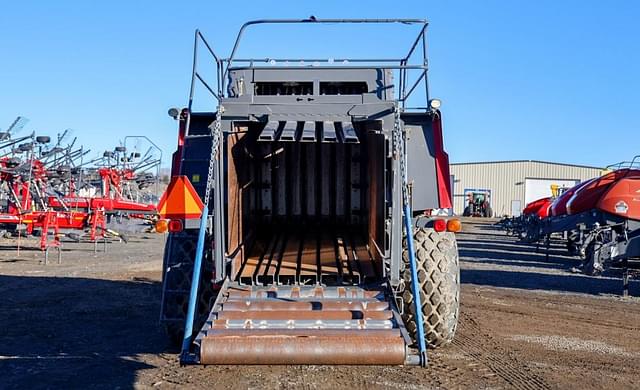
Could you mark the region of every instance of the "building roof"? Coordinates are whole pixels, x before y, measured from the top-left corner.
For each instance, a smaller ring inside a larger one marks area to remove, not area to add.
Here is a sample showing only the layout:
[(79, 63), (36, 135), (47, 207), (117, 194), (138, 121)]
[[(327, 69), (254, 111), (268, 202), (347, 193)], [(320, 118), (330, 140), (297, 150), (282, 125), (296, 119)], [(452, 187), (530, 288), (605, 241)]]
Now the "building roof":
[(449, 165), (474, 165), (489, 164), (512, 163), (538, 163), (556, 165), (582, 168), (600, 170), (604, 169), (600, 167), (582, 165), (565, 163), (535, 160), (504, 160), (502, 161), (493, 161), (471, 162), (466, 162), (452, 163)]

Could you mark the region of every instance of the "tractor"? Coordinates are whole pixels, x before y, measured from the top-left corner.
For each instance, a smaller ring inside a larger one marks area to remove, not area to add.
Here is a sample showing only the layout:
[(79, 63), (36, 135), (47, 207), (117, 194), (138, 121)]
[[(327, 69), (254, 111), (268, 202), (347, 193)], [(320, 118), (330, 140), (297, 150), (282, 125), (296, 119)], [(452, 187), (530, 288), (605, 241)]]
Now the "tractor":
[(493, 211), (491, 207), (491, 190), (466, 190), (465, 193), (467, 204), (463, 212), (463, 216), (468, 217), (485, 217), (489, 218), (493, 217)]
[[(173, 157), (170, 188), (179, 181), (193, 190), (200, 208), (196, 216), (176, 213), (163, 220), (169, 231), (164, 254), (161, 321), (173, 346), (180, 349), (180, 364), (224, 365), (229, 364), (427, 365), (427, 350), (453, 341), (459, 313), (459, 264), (455, 233), (461, 229), (460, 221), (453, 217), (448, 156), (444, 149), (440, 100), (430, 98), (427, 80), (426, 35), (427, 21), (419, 19), (312, 19), (300, 20), (279, 19), (250, 21), (242, 26), (228, 58), (217, 55), (200, 31), (196, 31), (189, 103), (185, 109), (170, 108), (169, 115), (178, 122), (178, 145)], [(328, 24), (339, 27), (392, 24), (417, 29), (417, 36), (407, 43), (408, 51), (402, 58), (242, 58), (236, 55), (246, 29), (258, 27), (322, 28)], [(195, 87), (211, 94), (210, 110), (192, 111)], [(217, 80), (207, 80), (202, 72), (202, 57), (210, 70), (215, 63)], [(170, 203), (185, 199), (184, 191), (169, 192), (163, 198)], [(408, 108), (407, 99), (425, 93), (418, 108)]]

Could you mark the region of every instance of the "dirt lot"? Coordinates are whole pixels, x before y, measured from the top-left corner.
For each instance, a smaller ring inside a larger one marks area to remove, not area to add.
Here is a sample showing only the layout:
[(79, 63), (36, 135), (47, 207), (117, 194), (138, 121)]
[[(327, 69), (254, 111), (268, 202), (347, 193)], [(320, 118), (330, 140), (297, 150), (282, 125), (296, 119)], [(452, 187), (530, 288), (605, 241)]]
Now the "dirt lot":
[(100, 388), (151, 388), (194, 387), (223, 388), (515, 388), (640, 388), (640, 297), (640, 281), (635, 277), (630, 285), (633, 298), (619, 298), (621, 282), (618, 276), (588, 277), (567, 272), (577, 261), (561, 255), (561, 248), (555, 248), (548, 260), (533, 247), (519, 244), (487, 224), (466, 224), (464, 233), (458, 235), (462, 263), (462, 309), (457, 339), (452, 345), (431, 353), (429, 369), (409, 367), (179, 367), (176, 355), (168, 352), (162, 331), (158, 327), (163, 236), (138, 236), (127, 244), (109, 243), (107, 253), (94, 254), (91, 244), (66, 243), (62, 264), (41, 264), (43, 257), (32, 241), (17, 255), (14, 241), (2, 240), (0, 246), (0, 388), (80, 388), (90, 386)]

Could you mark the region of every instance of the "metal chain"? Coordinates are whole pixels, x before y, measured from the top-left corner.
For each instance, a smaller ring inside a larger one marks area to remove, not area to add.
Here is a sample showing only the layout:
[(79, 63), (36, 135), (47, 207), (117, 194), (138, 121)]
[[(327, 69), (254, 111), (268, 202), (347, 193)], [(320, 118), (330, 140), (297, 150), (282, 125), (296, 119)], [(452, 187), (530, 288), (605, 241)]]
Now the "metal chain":
[(212, 138), (212, 142), (211, 151), (207, 176), (205, 195), (204, 199), (204, 203), (207, 207), (209, 204), (210, 196), (213, 185), (213, 179), (215, 168), (215, 163), (217, 151), (220, 142), (221, 134), (221, 118), (223, 110), (222, 105), (219, 105), (217, 111), (216, 118), (214, 123), (214, 127), (211, 134)]
[(413, 225), (409, 200), (406, 147), (406, 134), (402, 128), (399, 105), (395, 106), (395, 120), (393, 133), (394, 145), (394, 151), (399, 161), (400, 169), (400, 173), (402, 180), (402, 191), (404, 230), (406, 234), (406, 249), (408, 253), (410, 271), (411, 273), (411, 291), (413, 296), (414, 314), (414, 320), (416, 327), (416, 337), (418, 344), (420, 355), (420, 363), (423, 367), (427, 364), (426, 346), (424, 328), (422, 307), (423, 303), (421, 298), (418, 273), (415, 255), (415, 249), (413, 235)]
[(402, 181), (402, 188), (403, 204), (409, 204), (408, 183), (408, 178), (406, 166), (405, 140), (401, 122), (401, 114), (399, 105), (396, 105), (394, 115), (394, 120), (393, 141), (395, 158), (399, 158), (400, 173)]

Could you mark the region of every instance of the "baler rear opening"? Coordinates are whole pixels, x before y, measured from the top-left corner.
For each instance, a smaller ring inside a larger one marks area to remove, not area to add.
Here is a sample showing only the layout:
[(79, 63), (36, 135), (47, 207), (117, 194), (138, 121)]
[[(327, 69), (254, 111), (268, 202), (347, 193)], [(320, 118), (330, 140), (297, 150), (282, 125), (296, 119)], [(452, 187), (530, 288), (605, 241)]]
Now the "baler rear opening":
[(211, 312), (195, 339), (194, 350), (197, 362), (205, 364), (418, 364), (419, 360), (407, 347), (411, 342), (403, 326), (399, 311), (385, 281), (383, 266), (383, 252), (386, 244), (383, 227), (387, 178), (384, 177), (386, 156), (384, 136), (375, 131), (379, 124), (373, 121), (354, 126), (348, 142), (343, 130), (348, 125), (325, 122), (314, 123), (314, 141), (307, 141), (312, 135), (303, 133), (307, 121), (295, 125), (298, 130), (290, 134), (284, 131), (285, 123), (274, 125), (279, 130), (272, 132), (265, 123), (245, 123), (227, 135), (224, 144), (227, 183), (226, 218), (227, 257), (231, 259), (229, 275), (211, 308)]
[(300, 284), (358, 284), (383, 280), (382, 259), (378, 250), (386, 247), (383, 227), (385, 194), (384, 182), (385, 144), (383, 135), (375, 133), (376, 121), (352, 126), (348, 136), (342, 129), (348, 126), (338, 122), (313, 122), (313, 142), (309, 142), (311, 134), (304, 132), (309, 122), (300, 121), (293, 125), (294, 132), (286, 132), (286, 122), (280, 122), (273, 134), (267, 127), (271, 124), (247, 123), (226, 137), (228, 198), (226, 219), (228, 256), (233, 259), (231, 263), (231, 279), (243, 285)]

